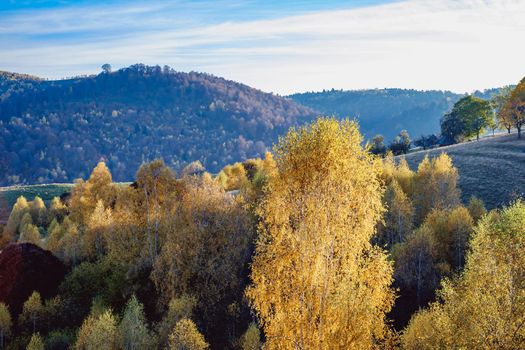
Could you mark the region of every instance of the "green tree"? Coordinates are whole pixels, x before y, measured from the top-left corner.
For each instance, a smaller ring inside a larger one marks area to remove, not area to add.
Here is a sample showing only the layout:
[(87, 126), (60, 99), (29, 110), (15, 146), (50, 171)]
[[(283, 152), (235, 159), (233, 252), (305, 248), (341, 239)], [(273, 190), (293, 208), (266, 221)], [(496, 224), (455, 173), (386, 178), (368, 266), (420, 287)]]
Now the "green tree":
[(387, 150), (387, 149), (384, 143), (384, 136), (379, 134), (373, 137), (372, 142), (370, 146), (370, 151), (372, 154), (384, 156), (386, 154)]
[(4, 303), (0, 303), (0, 349), (4, 349), (6, 339), (10, 338), (11, 333), (12, 321), (11, 315), (8, 308)]
[(451, 112), (445, 115), (441, 121), (441, 127), (442, 135), (444, 135), (455, 142), (461, 141), (464, 138), (468, 138), (474, 136), (479, 139), (480, 134), (484, 129), (490, 125), (493, 118), (493, 113), (490, 102), (470, 95), (468, 95), (456, 102)]
[(389, 149), (395, 155), (405, 154), (409, 151), (411, 143), (411, 141), (408, 133), (406, 130), (402, 130), (394, 139), (390, 144)]
[(176, 325), (171, 333), (169, 337), (169, 350), (204, 350), (208, 348), (208, 344), (206, 342), (204, 338), (197, 328), (194, 322), (189, 319), (181, 319)]
[(484, 204), (482, 200), (474, 196), (471, 196), (470, 200), (469, 198), (468, 209), (470, 214), (475, 223), (477, 223), (487, 212), (487, 211)]
[(153, 337), (148, 329), (144, 313), (143, 306), (133, 294), (127, 304), (122, 319), (119, 325), (119, 334), (121, 341), (121, 347), (126, 350), (138, 350), (142, 349), (146, 350), (154, 347)]
[(278, 172), (269, 179), (267, 195), (260, 210), (261, 224), (251, 275), (253, 285), (247, 290), (247, 295), (261, 322), (268, 348), (294, 349), (368, 348), (385, 336), (386, 329), (385, 316), (392, 306), (393, 293), (390, 287), (392, 270), (385, 253), (370, 243), (377, 223), (383, 211), (381, 200), (382, 192), (379, 177), (379, 167), (368, 152), (361, 147), (362, 138), (355, 123), (347, 120), (340, 122), (331, 118), (320, 118), (313, 124), (288, 133), (274, 149)]

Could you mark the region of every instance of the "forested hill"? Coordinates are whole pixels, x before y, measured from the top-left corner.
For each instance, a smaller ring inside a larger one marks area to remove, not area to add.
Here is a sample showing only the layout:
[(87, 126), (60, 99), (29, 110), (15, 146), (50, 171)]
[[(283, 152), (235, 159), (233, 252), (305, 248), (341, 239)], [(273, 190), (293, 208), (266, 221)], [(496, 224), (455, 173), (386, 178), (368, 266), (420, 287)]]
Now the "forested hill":
[(115, 72), (63, 80), (47, 81), (26, 75), (0, 72), (0, 185), (23, 183), (69, 182), (78, 177), (87, 177), (88, 171), (101, 159), (106, 161), (116, 181), (132, 180), (141, 162), (161, 157), (171, 166), (176, 169), (191, 161), (200, 160), (208, 170), (213, 172), (232, 162), (262, 155), (289, 127), (312, 120), (316, 115), (313, 111), (285, 98), (263, 92), (238, 83), (206, 74), (176, 72), (169, 68), (151, 67), (138, 64)]
[[(454, 103), (465, 95), (450, 92), (434, 90), (424, 91), (409, 89), (380, 89), (347, 91), (334, 89), (327, 91), (302, 93), (289, 96), (293, 100), (303, 105), (314, 109), (324, 114), (342, 117), (356, 117), (359, 121), (362, 133), (369, 139), (378, 134), (382, 134), (387, 141), (393, 139), (401, 130), (405, 129), (415, 138), (422, 135), (439, 134), (440, 130), (440, 118), (451, 109)], [(476, 91), (474, 95), (481, 98), (488, 99), (498, 92), (500, 88), (494, 88), (483, 91)]]

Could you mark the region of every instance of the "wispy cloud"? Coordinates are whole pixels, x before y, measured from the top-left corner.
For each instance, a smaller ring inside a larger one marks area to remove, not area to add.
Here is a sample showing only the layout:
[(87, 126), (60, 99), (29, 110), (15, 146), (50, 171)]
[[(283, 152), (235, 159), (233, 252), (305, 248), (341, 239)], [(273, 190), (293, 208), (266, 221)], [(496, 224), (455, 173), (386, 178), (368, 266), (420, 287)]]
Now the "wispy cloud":
[(0, 68), (52, 77), (98, 72), (100, 64), (107, 62), (119, 67), (138, 62), (150, 64), (168, 64), (179, 70), (195, 70), (208, 72), (246, 83), (264, 90), (285, 94), (290, 92), (328, 88), (346, 88), (402, 87), (423, 89), (438, 88), (463, 92), (517, 82), (525, 73), (525, 49), (521, 43), (525, 35), (525, 0), (410, 0), (357, 8), (315, 11), (295, 15), (288, 12), (281, 14), (268, 8), (263, 18), (246, 15), (244, 2), (157, 2), (70, 7), (50, 10), (26, 10), (0, 16)]

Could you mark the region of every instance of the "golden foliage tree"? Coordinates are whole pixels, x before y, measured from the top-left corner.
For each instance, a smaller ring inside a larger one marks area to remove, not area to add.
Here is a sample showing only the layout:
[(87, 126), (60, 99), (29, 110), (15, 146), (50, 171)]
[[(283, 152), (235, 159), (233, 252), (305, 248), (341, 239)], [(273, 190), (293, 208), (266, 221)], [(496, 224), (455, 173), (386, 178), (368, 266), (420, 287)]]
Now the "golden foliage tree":
[(454, 272), (462, 269), (469, 240), (474, 228), (474, 222), (467, 209), (462, 207), (446, 210), (433, 210), (427, 217), (422, 225), (412, 234), (408, 235), (406, 241), (396, 246), (392, 253), (395, 263), (395, 278), (404, 289), (416, 291), (416, 305), (423, 305), (433, 297), (433, 292), (439, 285), (441, 278), (449, 276)]
[(41, 334), (36, 333), (32, 335), (30, 340), (28, 344), (26, 349), (29, 350), (44, 350), (44, 343), (40, 335)]
[(80, 350), (97, 350), (101, 349), (108, 350), (118, 350), (117, 333), (117, 321), (111, 310), (107, 310), (97, 315), (89, 315), (80, 328), (75, 346), (75, 349)]
[(40, 329), (40, 322), (42, 319), (45, 311), (42, 302), (40, 294), (35, 290), (28, 299), (23, 305), (23, 309), (21, 314), (19, 318), (19, 322), (20, 326), (26, 330), (31, 330), (32, 334), (33, 333)]
[(46, 226), (47, 222), (47, 215), (48, 217), (47, 209), (43, 200), (38, 196), (36, 196), (32, 202), (31, 200), (30, 207), (30, 211), (32, 219), (36, 226), (40, 227), (45, 226)]
[(395, 179), (388, 186), (383, 199), (387, 210), (384, 216), (384, 222), (379, 225), (377, 238), (379, 243), (383, 245), (392, 246), (393, 244), (403, 242), (405, 238), (413, 229), (414, 209), (410, 198), (405, 193)]
[(25, 214), (29, 212), (29, 204), (24, 196), (19, 196), (13, 207), (3, 232), (3, 238), (10, 240), (16, 240), (16, 236), (19, 231), (20, 223)]
[(445, 282), (439, 294), (441, 302), (434, 303), (426, 310), (421, 311), (413, 317), (402, 338), (404, 349), (520, 349), (525, 347), (525, 273), (525, 207), (524, 202), (517, 202), (512, 206), (486, 216), (481, 220), (470, 244), (471, 248), (464, 271), (458, 278)]
[(143, 210), (145, 217), (145, 221), (147, 236), (146, 248), (148, 249), (150, 262), (152, 265), (159, 253), (163, 238), (161, 225), (167, 212), (172, 206), (170, 204), (177, 185), (175, 174), (170, 168), (166, 166), (162, 160), (156, 160), (149, 163), (142, 165), (138, 171), (136, 178), (137, 188), (140, 193), (142, 202), (145, 206)]
[(110, 235), (110, 233), (112, 222), (112, 212), (111, 208), (105, 208), (102, 200), (99, 199), (94, 210), (88, 218), (85, 231), (82, 237), (83, 251), (83, 255), (89, 258), (94, 258), (102, 256), (106, 252), (105, 235)]
[(224, 329), (227, 325), (222, 321), (228, 312), (227, 306), (236, 300), (242, 300), (244, 285), (251, 251), (250, 246), (254, 237), (253, 223), (244, 207), (241, 199), (225, 192), (218, 184), (209, 177), (203, 176), (200, 183), (190, 182), (185, 183), (185, 189), (171, 212), (173, 230), (166, 230), (166, 238), (160, 254), (156, 260), (151, 276), (160, 295), (160, 300), (164, 305), (173, 298), (177, 298), (185, 294), (191, 294), (197, 298), (198, 321), (206, 324), (205, 333), (207, 337), (214, 332), (213, 341), (216, 343), (225, 341), (220, 337), (227, 337), (230, 332)]
[(245, 168), (242, 163), (236, 163), (232, 165), (228, 165), (222, 169), (217, 178), (219, 182), (223, 187), (226, 191), (237, 190), (241, 187), (244, 182), (247, 181), (247, 176)]
[(189, 319), (182, 319), (177, 323), (169, 337), (169, 350), (204, 350), (208, 348), (208, 344), (206, 342), (204, 338), (197, 328), (194, 322)]
[(71, 198), (70, 208), (72, 219), (79, 225), (81, 229), (86, 225), (91, 215), (95, 209), (99, 201), (102, 201), (104, 207), (110, 207), (114, 201), (119, 189), (113, 184), (111, 174), (104, 162), (100, 162), (94, 169), (87, 181), (78, 180), (73, 188)]
[(451, 159), (446, 153), (442, 153), (441, 155), (430, 160), (427, 155), (419, 165), (415, 180), (414, 205), (416, 209), (416, 223), (421, 223), (432, 209), (450, 209), (460, 204), (460, 192), (457, 185), (459, 176), (457, 170), (453, 165)]
[(370, 243), (377, 223), (383, 211), (381, 201), (382, 191), (379, 178), (379, 166), (361, 146), (362, 138), (355, 123), (347, 120), (341, 122), (328, 118), (320, 118), (314, 124), (288, 133), (274, 149), (278, 173), (269, 179), (267, 196), (262, 206), (260, 232), (253, 263), (251, 277), (254, 284), (247, 290), (247, 296), (260, 318), (268, 349), (328, 349), (371, 348), (386, 334), (385, 315), (392, 307), (393, 293), (390, 287), (392, 270), (384, 252)]
[(41, 237), (39, 229), (34, 225), (31, 223), (28, 223), (24, 224), (20, 231), (20, 234), (18, 242), (23, 243), (32, 243), (36, 245), (40, 245), (41, 243)]
[(503, 125), (511, 125), (517, 129), (518, 133), (518, 138), (521, 138), (521, 130), (525, 122), (525, 78), (523, 78), (518, 84), (511, 92), (505, 104), (501, 110), (499, 115)]
[(195, 297), (188, 295), (183, 295), (180, 297), (171, 299), (169, 304), (167, 313), (159, 324), (158, 329), (159, 344), (164, 345), (167, 347), (169, 346), (169, 336), (171, 332), (179, 320), (192, 318), (194, 308), (195, 308), (197, 301)]

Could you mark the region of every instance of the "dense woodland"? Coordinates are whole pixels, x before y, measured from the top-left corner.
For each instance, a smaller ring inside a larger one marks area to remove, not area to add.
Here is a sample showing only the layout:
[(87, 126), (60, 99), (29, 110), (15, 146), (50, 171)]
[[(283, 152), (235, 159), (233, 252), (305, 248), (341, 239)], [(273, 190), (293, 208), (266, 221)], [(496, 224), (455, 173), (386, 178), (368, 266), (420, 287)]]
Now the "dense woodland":
[(25, 75), (0, 73), (0, 185), (27, 183), (71, 182), (77, 178), (87, 176), (85, 165), (94, 166), (103, 159), (113, 171), (116, 181), (131, 181), (137, 168), (145, 161), (162, 158), (173, 168), (178, 169), (196, 159), (212, 172), (216, 172), (227, 164), (249, 158), (263, 156), (267, 149), (289, 128), (312, 120), (315, 115), (312, 111), (288, 99), (262, 92), (244, 85), (206, 74), (174, 72), (170, 67), (148, 66), (138, 64), (112, 73), (108, 67), (100, 75), (53, 81), (47, 81)]
[(51, 252), (65, 265), (67, 273), (55, 296), (45, 299), (36, 291), (27, 291), (26, 301), (19, 308), (0, 303), (0, 333), (2, 345), (10, 349), (207, 349), (377, 349), (434, 349), (439, 348), (516, 349), (525, 347), (525, 258), (525, 204), (520, 200), (488, 213), (479, 199), (472, 197), (468, 203), (461, 203), (457, 171), (448, 155), (423, 160), (413, 172), (403, 159), (375, 157), (363, 145), (363, 139), (355, 122), (322, 117), (310, 125), (289, 131), (263, 159), (252, 159), (225, 167), (216, 177), (206, 173), (200, 163), (192, 163), (178, 174), (159, 159), (140, 166), (132, 185), (115, 184), (106, 163), (98, 163), (87, 180), (78, 180), (69, 199), (55, 198), (48, 207), (39, 197), (30, 202), (21, 196), (14, 207), (2, 235), (2, 246), (26, 241)]

